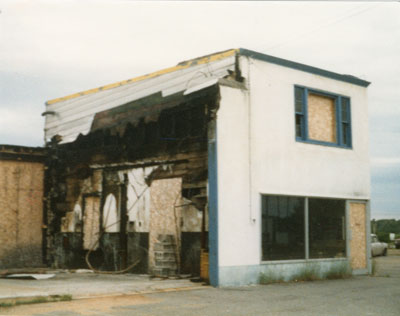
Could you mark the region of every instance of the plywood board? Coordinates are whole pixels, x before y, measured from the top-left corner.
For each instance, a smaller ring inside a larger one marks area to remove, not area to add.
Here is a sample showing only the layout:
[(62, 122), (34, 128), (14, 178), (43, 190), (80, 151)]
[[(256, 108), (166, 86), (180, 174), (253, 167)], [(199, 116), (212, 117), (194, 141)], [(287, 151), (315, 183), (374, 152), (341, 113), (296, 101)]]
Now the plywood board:
[(353, 270), (362, 269), (367, 269), (366, 250), (366, 203), (350, 203), (350, 221), (351, 237), (350, 246), (351, 266)]
[(150, 190), (150, 197), (151, 201), (150, 206), (150, 222), (149, 245), (149, 266), (151, 270), (155, 266), (154, 254), (154, 246), (158, 241), (157, 237), (161, 234), (166, 235), (171, 235), (176, 236), (176, 242), (179, 242), (180, 228), (180, 212), (181, 208), (175, 206), (180, 205), (181, 199), (181, 190), (182, 182), (181, 178), (173, 178), (169, 179), (154, 180), (151, 185)]
[(90, 250), (95, 250), (98, 248), (99, 244), (98, 240), (99, 236), (100, 228), (100, 198), (98, 197), (91, 196), (85, 198), (85, 202), (83, 224), (84, 225), (83, 230), (83, 248), (87, 250), (92, 249)]
[(308, 97), (308, 137), (313, 140), (323, 141), (328, 142), (336, 143), (336, 125), (335, 106), (335, 102), (333, 98), (323, 96), (310, 93)]
[(2, 220), (0, 222), (0, 266), (24, 266), (28, 264), (32, 266), (41, 264), (42, 225), (43, 205), (43, 175), (44, 169), (41, 163), (18, 161), (0, 161), (0, 212)]

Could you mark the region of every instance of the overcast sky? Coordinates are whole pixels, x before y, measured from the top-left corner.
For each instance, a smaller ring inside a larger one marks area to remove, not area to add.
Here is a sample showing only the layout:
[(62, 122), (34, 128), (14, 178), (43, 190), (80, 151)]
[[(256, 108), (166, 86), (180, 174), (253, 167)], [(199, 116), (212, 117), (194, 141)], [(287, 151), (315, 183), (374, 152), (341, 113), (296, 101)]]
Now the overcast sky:
[(46, 100), (126, 79), (175, 65), (180, 61), (231, 48), (245, 48), (341, 73), (350, 74), (372, 82), (369, 88), (370, 140), (372, 187), (372, 218), (400, 218), (400, 2), (331, 2), (327, 3), (311, 2), (147, 2), (121, 1), (0, 1), (0, 143), (33, 146), (42, 146), (44, 120), (41, 115)]

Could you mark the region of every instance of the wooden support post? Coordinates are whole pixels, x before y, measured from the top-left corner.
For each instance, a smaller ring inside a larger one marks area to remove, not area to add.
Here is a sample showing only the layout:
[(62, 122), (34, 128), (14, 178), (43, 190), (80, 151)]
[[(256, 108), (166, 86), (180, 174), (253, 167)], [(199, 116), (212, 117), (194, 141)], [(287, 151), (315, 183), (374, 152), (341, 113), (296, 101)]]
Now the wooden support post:
[(124, 174), (124, 182), (121, 186), (121, 202), (120, 200), (121, 205), (120, 210), (121, 210), (120, 223), (120, 252), (121, 264), (120, 269), (122, 270), (126, 268), (127, 266), (128, 237), (127, 234), (127, 223), (128, 219), (127, 208), (128, 197), (127, 196), (128, 178), (127, 174)]

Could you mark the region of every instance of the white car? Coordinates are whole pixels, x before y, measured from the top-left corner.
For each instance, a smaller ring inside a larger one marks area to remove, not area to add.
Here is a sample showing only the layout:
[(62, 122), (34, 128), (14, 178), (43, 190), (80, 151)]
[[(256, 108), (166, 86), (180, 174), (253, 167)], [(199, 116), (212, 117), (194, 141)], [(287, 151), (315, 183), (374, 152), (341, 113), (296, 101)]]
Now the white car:
[(383, 242), (380, 242), (375, 234), (371, 234), (371, 255), (373, 256), (377, 256), (381, 255), (386, 256), (387, 254), (388, 244)]

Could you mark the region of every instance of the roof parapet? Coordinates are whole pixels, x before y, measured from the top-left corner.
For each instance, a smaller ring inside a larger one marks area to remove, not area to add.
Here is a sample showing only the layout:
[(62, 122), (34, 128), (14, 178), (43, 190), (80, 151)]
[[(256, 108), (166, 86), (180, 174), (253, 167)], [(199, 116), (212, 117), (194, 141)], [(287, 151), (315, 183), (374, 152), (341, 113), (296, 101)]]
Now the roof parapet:
[(239, 54), (245, 56), (263, 61), (294, 69), (314, 74), (333, 79), (357, 85), (364, 87), (369, 87), (370, 82), (361, 79), (351, 75), (346, 75), (333, 72), (319, 68), (307, 65), (276, 57), (249, 50), (242, 48), (239, 49)]

